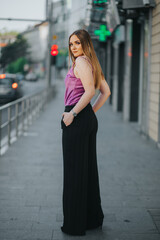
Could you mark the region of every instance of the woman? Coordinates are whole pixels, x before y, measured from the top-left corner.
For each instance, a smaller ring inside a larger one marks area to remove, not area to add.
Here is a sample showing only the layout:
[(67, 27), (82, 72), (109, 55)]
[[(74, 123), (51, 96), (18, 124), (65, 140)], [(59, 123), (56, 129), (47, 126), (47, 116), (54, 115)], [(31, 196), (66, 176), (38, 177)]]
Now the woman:
[[(64, 175), (63, 180), (63, 207), (64, 221), (61, 230), (65, 233), (71, 235), (85, 235), (85, 230), (102, 227), (104, 215), (101, 206), (98, 171), (97, 167), (96, 144), (96, 135), (98, 127), (98, 122), (95, 114), (111, 94), (110, 89), (105, 79), (98, 60), (96, 56), (90, 36), (87, 31), (82, 29), (72, 33), (69, 38), (69, 59), (72, 59), (73, 64), (65, 79), (65, 96), (64, 100), (65, 104), (65, 109), (61, 120), (62, 136), (63, 158), (63, 171)], [(100, 89), (100, 94), (92, 107), (90, 102), (95, 93), (95, 89)]]

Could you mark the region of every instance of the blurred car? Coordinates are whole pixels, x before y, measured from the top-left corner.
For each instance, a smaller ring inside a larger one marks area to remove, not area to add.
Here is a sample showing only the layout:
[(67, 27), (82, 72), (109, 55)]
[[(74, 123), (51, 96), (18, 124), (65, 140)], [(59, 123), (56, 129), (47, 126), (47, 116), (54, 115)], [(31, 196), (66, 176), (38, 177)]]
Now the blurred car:
[(0, 103), (6, 103), (21, 97), (23, 96), (23, 92), (22, 90), (20, 81), (16, 78), (16, 74), (11, 74), (8, 73), (4, 74), (0, 74)]
[(30, 81), (37, 81), (38, 79), (38, 78), (34, 72), (29, 72), (27, 75), (26, 73), (25, 80)]

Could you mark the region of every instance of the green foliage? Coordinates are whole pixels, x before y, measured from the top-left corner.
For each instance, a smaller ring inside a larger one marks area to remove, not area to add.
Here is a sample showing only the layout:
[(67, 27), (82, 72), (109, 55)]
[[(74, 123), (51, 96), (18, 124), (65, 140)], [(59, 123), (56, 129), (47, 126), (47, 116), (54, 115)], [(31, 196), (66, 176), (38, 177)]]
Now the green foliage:
[(12, 43), (7, 45), (7, 46), (2, 49), (0, 63), (1, 64), (3, 68), (9, 64), (10, 64), (20, 58), (25, 58), (28, 54), (28, 50), (29, 46), (26, 39), (22, 36), (23, 35), (18, 34), (15, 42)]
[(29, 62), (25, 59), (27, 58), (22, 57), (20, 58), (15, 61), (11, 63), (7, 66), (6, 71), (10, 73), (19, 73), (17, 72), (25, 73), (24, 69), (24, 65)]

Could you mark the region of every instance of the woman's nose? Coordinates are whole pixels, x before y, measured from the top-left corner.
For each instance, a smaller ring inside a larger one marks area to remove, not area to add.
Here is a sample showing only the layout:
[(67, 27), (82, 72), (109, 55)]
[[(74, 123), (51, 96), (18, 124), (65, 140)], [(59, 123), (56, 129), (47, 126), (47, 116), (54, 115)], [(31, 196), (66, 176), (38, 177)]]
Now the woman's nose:
[(73, 49), (76, 49), (76, 47), (77, 46), (73, 45)]

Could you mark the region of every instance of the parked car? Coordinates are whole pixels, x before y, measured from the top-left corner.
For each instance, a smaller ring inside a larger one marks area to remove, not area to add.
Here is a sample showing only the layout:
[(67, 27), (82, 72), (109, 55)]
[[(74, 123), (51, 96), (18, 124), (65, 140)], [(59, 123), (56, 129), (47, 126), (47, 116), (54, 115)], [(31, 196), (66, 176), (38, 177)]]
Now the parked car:
[(22, 92), (21, 82), (16, 78), (16, 74), (11, 74), (8, 73), (4, 74), (0, 74), (0, 103), (6, 103), (16, 99), (23, 96), (23, 90)]
[(38, 78), (34, 72), (29, 72), (27, 75), (26, 73), (25, 80), (30, 81), (37, 81), (38, 79)]

